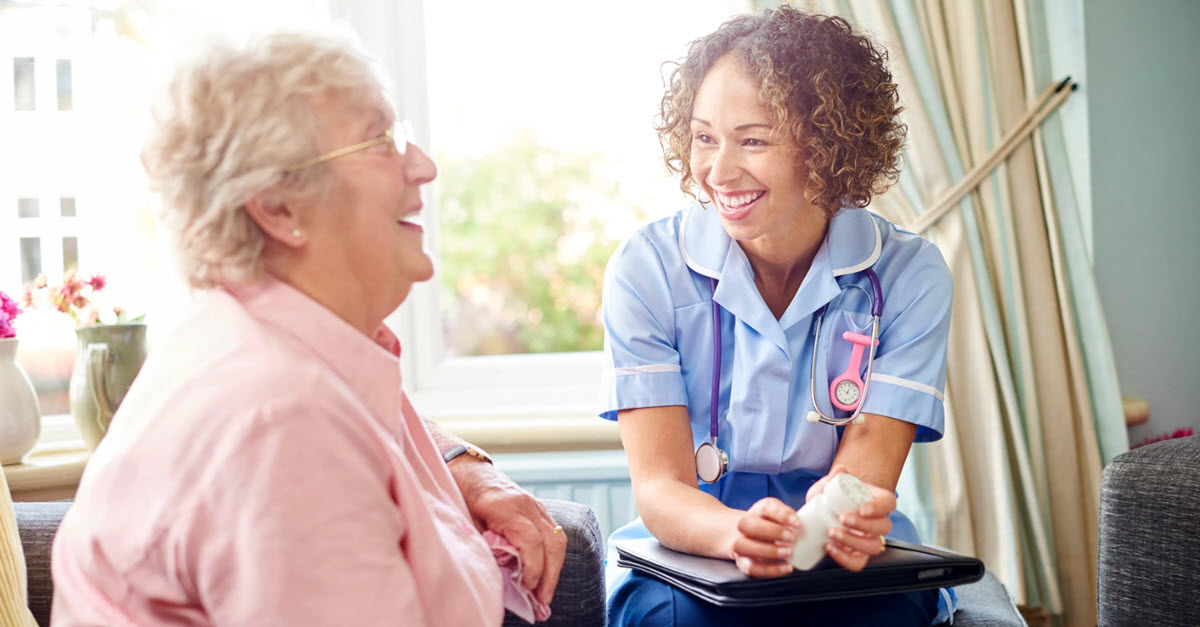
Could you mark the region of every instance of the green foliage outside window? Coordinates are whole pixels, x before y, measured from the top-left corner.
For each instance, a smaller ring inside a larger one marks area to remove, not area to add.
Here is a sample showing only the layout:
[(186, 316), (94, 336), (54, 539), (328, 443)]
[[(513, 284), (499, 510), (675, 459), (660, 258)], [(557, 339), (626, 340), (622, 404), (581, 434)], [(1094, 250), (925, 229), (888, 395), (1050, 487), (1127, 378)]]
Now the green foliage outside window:
[(604, 268), (616, 246), (630, 231), (613, 233), (612, 212), (621, 211), (624, 223), (644, 221), (644, 211), (623, 206), (619, 186), (597, 174), (604, 162), (597, 154), (560, 152), (540, 145), (531, 132), (523, 132), (510, 145), (475, 159), (439, 159), (439, 271), (441, 278), (443, 327), (449, 351), (459, 355), (561, 352), (600, 350), (603, 340), (600, 307)]

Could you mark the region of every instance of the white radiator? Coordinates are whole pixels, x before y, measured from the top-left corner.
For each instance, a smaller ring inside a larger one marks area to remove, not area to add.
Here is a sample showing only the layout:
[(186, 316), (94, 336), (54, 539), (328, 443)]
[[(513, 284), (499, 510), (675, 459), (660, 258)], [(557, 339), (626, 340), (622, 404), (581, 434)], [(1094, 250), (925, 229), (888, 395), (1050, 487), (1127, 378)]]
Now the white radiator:
[(626, 460), (622, 450), (548, 453), (502, 454), (494, 456), (496, 466), (536, 497), (573, 501), (587, 505), (596, 513), (604, 539), (615, 529), (637, 517)]

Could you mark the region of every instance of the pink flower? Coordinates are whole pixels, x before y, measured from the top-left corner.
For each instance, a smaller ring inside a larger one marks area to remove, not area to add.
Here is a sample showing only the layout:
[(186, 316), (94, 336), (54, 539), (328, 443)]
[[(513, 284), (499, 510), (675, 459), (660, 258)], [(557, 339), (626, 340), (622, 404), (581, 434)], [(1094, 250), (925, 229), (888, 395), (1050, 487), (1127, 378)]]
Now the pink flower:
[(106, 279), (104, 275), (98, 274), (94, 274), (88, 281), (88, 283), (94, 291), (99, 291), (103, 289), (106, 285)]
[(34, 281), (34, 289), (42, 289), (48, 286), (48, 282), (46, 276), (43, 274), (38, 274)]
[(18, 306), (16, 302), (0, 290), (0, 338), (8, 338), (15, 337), (15, 331), (12, 327), (12, 321), (23, 311)]

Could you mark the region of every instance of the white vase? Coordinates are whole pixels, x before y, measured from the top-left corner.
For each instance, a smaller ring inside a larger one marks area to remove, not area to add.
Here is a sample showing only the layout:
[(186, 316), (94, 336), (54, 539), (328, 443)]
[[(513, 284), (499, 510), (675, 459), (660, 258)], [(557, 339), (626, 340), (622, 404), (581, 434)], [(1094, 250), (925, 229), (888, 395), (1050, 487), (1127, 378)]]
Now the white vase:
[(0, 464), (6, 465), (20, 463), (24, 455), (36, 444), (41, 432), (40, 411), (35, 391), (29, 378), (15, 360), (18, 343), (17, 338), (0, 338)]

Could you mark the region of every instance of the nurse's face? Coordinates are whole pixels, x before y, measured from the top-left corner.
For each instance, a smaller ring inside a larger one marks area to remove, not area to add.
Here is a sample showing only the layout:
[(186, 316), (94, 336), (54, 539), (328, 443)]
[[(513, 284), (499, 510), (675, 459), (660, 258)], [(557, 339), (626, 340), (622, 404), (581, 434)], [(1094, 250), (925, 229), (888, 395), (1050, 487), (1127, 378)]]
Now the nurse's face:
[(769, 112), (758, 100), (758, 85), (732, 56), (727, 55), (717, 61), (704, 78), (697, 92), (690, 126), (692, 135), (690, 165), (693, 176), (712, 200), (729, 235), (740, 242), (764, 237), (783, 237), (804, 223), (804, 214), (815, 210), (803, 197), (802, 171), (798, 165), (796, 143), (786, 131), (771, 125)]

